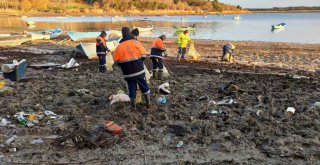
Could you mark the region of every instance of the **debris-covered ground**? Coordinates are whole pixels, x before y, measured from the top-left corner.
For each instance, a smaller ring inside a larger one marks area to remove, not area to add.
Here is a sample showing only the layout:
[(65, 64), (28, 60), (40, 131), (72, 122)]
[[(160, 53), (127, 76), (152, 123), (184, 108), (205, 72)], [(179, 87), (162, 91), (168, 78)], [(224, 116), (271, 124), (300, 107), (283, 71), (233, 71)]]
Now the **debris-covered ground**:
[[(152, 95), (152, 108), (148, 111), (141, 106), (135, 111), (131, 112), (127, 103), (117, 103), (110, 106), (109, 96), (120, 90), (126, 90), (126, 84), (118, 67), (114, 66), (114, 72), (97, 73), (97, 62), (76, 57), (80, 67), (76, 69), (41, 69), (27, 68), (26, 81), (10, 83), (14, 90), (13, 96), (0, 97), (0, 116), (13, 122), (0, 128), (0, 164), (48, 164), (52, 163), (73, 164), (232, 164), (319, 164), (320, 130), (320, 120), (319, 109), (313, 105), (319, 100), (320, 85), (318, 72), (319, 45), (308, 45), (273, 43), (236, 42), (239, 64), (226, 64), (218, 62), (223, 41), (196, 41), (198, 51), (210, 62), (178, 62), (171, 59), (166, 60), (167, 67), (172, 73), (170, 79), (163, 81), (152, 81), (150, 85), (154, 94), (156, 86), (168, 81), (172, 92), (169, 103), (161, 106), (157, 104), (156, 95)], [(76, 43), (58, 41), (29, 43), (16, 48), (0, 48), (0, 58), (0, 65), (15, 59), (26, 59), (28, 64), (52, 62), (64, 64), (73, 56)], [(54, 112), (59, 117), (40, 120), (34, 127), (27, 127), (17, 123), (12, 116), (21, 111), (37, 114), (44, 112), (45, 110)], [(105, 131), (104, 124), (109, 119), (125, 128), (121, 135), (115, 136)], [(216, 102), (228, 98), (233, 98), (236, 102), (230, 105), (208, 106), (210, 99)], [(234, 88), (228, 91), (219, 93), (218, 88), (231, 82)], [(168, 41), (169, 54), (176, 54), (175, 43)], [(18, 136), (12, 143), (5, 145), (6, 140), (14, 135)], [(295, 113), (285, 112), (289, 106), (295, 108)], [(146, 47), (150, 47), (149, 38), (142, 41)], [(208, 96), (209, 100), (198, 100), (203, 96)], [(150, 70), (150, 61), (146, 60), (146, 64)], [(301, 78), (295, 75), (306, 76)], [(33, 141), (39, 139), (44, 141)]]

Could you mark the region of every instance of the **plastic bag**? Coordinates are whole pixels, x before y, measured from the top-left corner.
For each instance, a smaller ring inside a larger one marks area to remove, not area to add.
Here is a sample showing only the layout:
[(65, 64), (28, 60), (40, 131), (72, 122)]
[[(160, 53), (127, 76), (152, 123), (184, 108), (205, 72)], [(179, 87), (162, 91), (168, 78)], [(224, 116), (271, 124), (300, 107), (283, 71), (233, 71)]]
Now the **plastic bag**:
[(168, 78), (170, 75), (166, 67), (164, 65), (163, 68), (163, 76), (164, 78)]
[(113, 68), (112, 67), (114, 63), (113, 57), (111, 53), (112, 52), (108, 52), (106, 56), (106, 66), (108, 71), (113, 71)]
[(106, 42), (107, 48), (111, 51), (109, 52), (114, 52), (119, 44), (118, 41), (109, 41), (111, 42)]
[(191, 44), (188, 51), (187, 56), (188, 57), (192, 59), (193, 60), (200, 60), (200, 55), (195, 48), (194, 44)]
[(150, 79), (152, 76), (145, 65), (144, 64), (145, 75), (147, 83), (150, 83)]
[(126, 94), (123, 93), (125, 92), (121, 90), (116, 93), (118, 94), (112, 95), (108, 98), (111, 100), (110, 105), (111, 105), (117, 102), (129, 102), (130, 100), (129, 96)]

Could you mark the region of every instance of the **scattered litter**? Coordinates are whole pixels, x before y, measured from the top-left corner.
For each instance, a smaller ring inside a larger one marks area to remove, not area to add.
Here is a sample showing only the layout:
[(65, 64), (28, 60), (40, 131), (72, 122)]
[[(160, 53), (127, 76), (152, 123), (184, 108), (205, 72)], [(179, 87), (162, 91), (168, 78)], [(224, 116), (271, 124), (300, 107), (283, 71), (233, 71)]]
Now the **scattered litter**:
[(223, 94), (228, 94), (226, 95), (232, 94), (239, 91), (240, 90), (239, 86), (236, 85), (232, 82), (230, 82), (230, 83), (226, 85), (224, 84), (220, 85), (218, 88), (218, 93)]
[(293, 77), (291, 78), (296, 79), (310, 79), (310, 77), (297, 75), (293, 75)]
[(257, 116), (260, 116), (262, 112), (262, 110), (258, 110), (256, 113)]
[(62, 65), (60, 64), (49, 62), (50, 63), (38, 64), (32, 64), (28, 65), (29, 67), (38, 68), (48, 68), (59, 67)]
[(314, 105), (315, 108), (320, 108), (320, 102), (315, 102)]
[(58, 118), (58, 115), (51, 111), (47, 110), (45, 112), (44, 110), (44, 115), (53, 119)]
[(8, 59), (7, 57), (0, 57), (0, 60), (4, 61)]
[(177, 145), (175, 146), (178, 148), (182, 148), (184, 145), (183, 141), (179, 141)]
[(69, 62), (60, 66), (63, 68), (66, 68), (67, 69), (75, 67), (78, 67), (80, 65), (73, 59), (75, 58), (71, 58)]
[(10, 147), (9, 152), (16, 152), (18, 150), (15, 148), (11, 148)]
[(110, 132), (114, 134), (114, 135), (118, 135), (122, 132), (123, 128), (117, 124), (112, 121), (108, 121), (106, 122), (105, 123), (105, 129)]
[(168, 82), (162, 84), (158, 87), (157, 92), (157, 94), (168, 95), (171, 93), (170, 90), (170, 86)]
[(201, 101), (205, 101), (210, 99), (209, 96), (202, 96), (197, 100)]
[(120, 90), (119, 90), (116, 95), (111, 95), (109, 98), (110, 101), (111, 99), (110, 105), (111, 105), (117, 102), (129, 102), (130, 100), (129, 96), (126, 94), (124, 94), (124, 91)]
[(1, 88), (0, 91), (0, 97), (11, 96), (13, 95), (13, 88), (5, 86)]
[(19, 114), (18, 116), (17, 114), (17, 119), (19, 123), (25, 126), (27, 125), (28, 121), (23, 115)]
[(209, 110), (209, 113), (213, 115), (218, 114), (219, 114), (219, 112), (215, 110)]
[(17, 137), (18, 136), (14, 135), (8, 139), (3, 143), (6, 145), (8, 145), (12, 143)]
[(40, 144), (44, 142), (44, 140), (40, 139), (33, 139), (31, 142), (31, 144)]
[(76, 93), (83, 95), (85, 95), (90, 94), (90, 90), (86, 89), (80, 89), (76, 90)]
[[(39, 114), (36, 114), (32, 113), (28, 114), (22, 111), (15, 114), (14, 116), (18, 122), (19, 123), (22, 125), (29, 127), (32, 127), (36, 125), (34, 124), (39, 124), (41, 120), (45, 119), (43, 118), (50, 119), (57, 119), (63, 117), (61, 116), (60, 116), (51, 111), (50, 111), (47, 110), (42, 113), (41, 111)], [(44, 120), (47, 121), (49, 120)]]
[(1, 118), (0, 127), (1, 127), (11, 124), (11, 121), (8, 120), (3, 118), (2, 120)]
[(157, 101), (159, 105), (166, 105), (168, 102), (168, 97), (163, 95), (162, 95), (158, 97)]
[(220, 69), (216, 69), (215, 72), (217, 73), (221, 73)]
[(4, 155), (0, 155), (0, 162), (4, 162), (5, 156)]
[(231, 99), (225, 99), (221, 101), (219, 101), (218, 100), (217, 105), (230, 105), (237, 104), (237, 101), (235, 99), (229, 98)]
[(287, 112), (290, 114), (291, 112), (292, 116), (295, 112), (295, 108), (291, 107), (288, 107), (286, 111)]

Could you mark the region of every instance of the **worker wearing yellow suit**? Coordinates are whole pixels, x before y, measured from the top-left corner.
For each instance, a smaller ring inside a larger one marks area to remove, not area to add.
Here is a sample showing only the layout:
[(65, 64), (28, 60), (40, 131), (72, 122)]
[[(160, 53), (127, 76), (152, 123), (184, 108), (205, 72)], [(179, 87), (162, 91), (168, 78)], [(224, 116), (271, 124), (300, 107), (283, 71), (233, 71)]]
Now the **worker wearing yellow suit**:
[(186, 50), (187, 47), (189, 42), (192, 44), (193, 42), (189, 36), (188, 34), (188, 30), (185, 31), (178, 36), (178, 46), (179, 48), (178, 53), (177, 60), (180, 60), (180, 58), (184, 59), (185, 58)]
[(229, 43), (223, 46), (223, 54), (221, 58), (221, 61), (232, 62), (234, 62), (234, 54), (235, 46), (233, 44)]

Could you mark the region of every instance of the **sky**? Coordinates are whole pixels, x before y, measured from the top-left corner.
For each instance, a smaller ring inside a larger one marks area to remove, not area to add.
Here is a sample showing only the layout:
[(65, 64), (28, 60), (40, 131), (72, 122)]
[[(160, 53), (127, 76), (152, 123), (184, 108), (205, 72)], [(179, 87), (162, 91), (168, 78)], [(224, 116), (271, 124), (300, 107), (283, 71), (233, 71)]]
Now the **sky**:
[(279, 7), (298, 6), (320, 6), (320, 0), (219, 0), (219, 2), (235, 5), (240, 5), (241, 7), (248, 8), (266, 8)]

